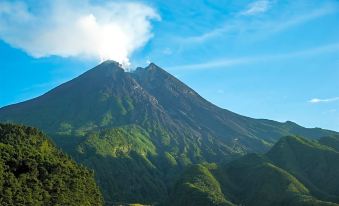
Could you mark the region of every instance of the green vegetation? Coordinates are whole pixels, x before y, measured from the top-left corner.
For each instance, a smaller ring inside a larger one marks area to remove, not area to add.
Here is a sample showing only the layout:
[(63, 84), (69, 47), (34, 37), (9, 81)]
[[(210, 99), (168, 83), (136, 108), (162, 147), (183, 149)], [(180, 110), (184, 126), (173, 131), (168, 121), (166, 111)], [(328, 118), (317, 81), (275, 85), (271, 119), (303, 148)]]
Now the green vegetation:
[[(91, 133), (81, 137), (74, 156), (85, 165), (97, 171), (95, 178), (103, 190), (108, 204), (120, 204), (118, 200), (128, 200), (121, 204), (132, 205), (136, 202), (143, 204), (159, 204), (179, 206), (199, 205), (216, 206), (253, 205), (269, 206), (271, 205), (338, 206), (339, 200), (339, 152), (334, 149), (336, 141), (336, 137), (329, 137), (323, 138), (318, 141), (310, 140), (295, 136), (284, 137), (265, 155), (250, 154), (228, 163), (219, 164), (200, 164), (189, 166), (173, 186), (168, 182), (179, 177), (172, 175), (179, 171), (177, 160), (170, 152), (159, 153), (152, 141), (149, 133), (137, 125), (130, 125)], [(0, 205), (103, 205), (103, 200), (90, 172), (83, 167), (77, 165), (55, 148), (49, 140), (40, 132), (34, 128), (0, 123)], [(120, 189), (125, 193), (117, 193)], [(324, 141), (327, 145), (319, 143)]]
[(334, 149), (338, 151), (339, 151), (339, 136), (326, 136), (328, 137), (324, 137), (320, 138), (319, 142), (324, 145), (326, 145), (333, 148)]
[(177, 184), (174, 189), (175, 193), (172, 194), (171, 203), (170, 201), (169, 205), (186, 205), (207, 206), (212, 205), (225, 206), (229, 206), (234, 205), (226, 200), (221, 190), (219, 182), (215, 178), (207, 168), (202, 165), (194, 165), (186, 171), (182, 178)]
[(83, 143), (78, 146), (82, 151), (89, 150), (94, 150), (98, 155), (105, 156), (117, 157), (121, 155), (127, 155), (133, 151), (143, 156), (152, 155), (156, 154), (155, 147), (150, 140), (149, 134), (141, 128), (135, 125), (131, 125), (122, 127), (109, 129), (102, 132), (93, 132), (89, 134), (87, 139)]
[(94, 132), (90, 133), (86, 136), (81, 138), (83, 140), (77, 147), (74, 157), (80, 162), (96, 171), (96, 180), (102, 189), (106, 202), (111, 203), (125, 201), (123, 202), (132, 203), (136, 202), (143, 203), (152, 203), (159, 202), (166, 198), (167, 193), (167, 189), (165, 185), (161, 174), (159, 170), (155, 165), (156, 152), (156, 148), (150, 140), (149, 133), (135, 125), (107, 129), (100, 132)]
[(93, 174), (83, 167), (78, 165), (55, 148), (49, 140), (40, 132), (36, 129), (30, 127), (18, 126), (7, 124), (0, 124), (0, 205), (30, 205), (34, 206), (55, 205), (82, 205), (86, 206), (99, 205), (103, 205), (102, 197), (94, 181)]
[(287, 171), (301, 181), (302, 181), (305, 186), (308, 187), (312, 194), (324, 200), (339, 202), (339, 198), (339, 156), (339, 152), (330, 147), (323, 145), (316, 141), (309, 140), (299, 137), (286, 137), (282, 139), (268, 152), (267, 156), (271, 159), (274, 164)]
[(301, 205), (310, 206), (317, 205), (332, 206), (339, 205), (339, 176), (339, 153), (326, 145), (322, 145), (318, 142), (305, 139), (300, 137), (291, 136), (283, 138), (265, 155), (250, 154), (229, 163), (223, 164), (218, 167), (205, 165), (196, 165), (189, 168), (177, 183), (170, 201), (171, 205), (198, 205), (199, 202), (203, 205), (222, 205), (226, 204), (262, 206), (277, 205), (282, 205), (297, 206)]

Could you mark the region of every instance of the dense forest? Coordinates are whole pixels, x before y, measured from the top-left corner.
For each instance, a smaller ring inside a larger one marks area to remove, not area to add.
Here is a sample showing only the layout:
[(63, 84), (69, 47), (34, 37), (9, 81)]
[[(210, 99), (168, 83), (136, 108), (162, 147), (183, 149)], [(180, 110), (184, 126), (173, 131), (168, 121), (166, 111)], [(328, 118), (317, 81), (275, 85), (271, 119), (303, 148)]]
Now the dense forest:
[(41, 132), (35, 128), (8, 124), (0, 124), (0, 205), (13, 205), (17, 206), (22, 205), (40, 206), (51, 205), (72, 205), (76, 206), (80, 205), (87, 206), (98, 205), (103, 205), (103, 199), (93, 177), (93, 173), (84, 167), (78, 165), (72, 160), (57, 149), (54, 146)]
[[(339, 153), (338, 148), (339, 136), (324, 137), (318, 140), (309, 140), (301, 137), (291, 136), (281, 138), (265, 155), (255, 154), (249, 154), (230, 162), (217, 164), (211, 163), (195, 164), (187, 167), (181, 175), (173, 173), (179, 172), (167, 170), (178, 179), (167, 192), (166, 186), (161, 182), (162, 174), (158, 173), (153, 164), (141, 156), (132, 156), (133, 152), (127, 156), (122, 156), (117, 153), (124, 153), (122, 146), (128, 143), (146, 146), (140, 148), (134, 154), (145, 152), (154, 152), (154, 147), (144, 139), (142, 131), (135, 131), (136, 128), (130, 128), (125, 131), (121, 130), (111, 131), (111, 135), (116, 154), (109, 154), (114, 161), (114, 168), (111, 161), (103, 158), (97, 160), (101, 165), (87, 165), (93, 167), (103, 167), (104, 172), (98, 176), (114, 176), (113, 182), (100, 182), (106, 187), (105, 191), (112, 191), (120, 189), (114, 185), (124, 188), (124, 183), (132, 184), (131, 191), (126, 196), (130, 202), (137, 202), (144, 197), (137, 194), (149, 191), (153, 191), (149, 196), (158, 196), (159, 202), (153, 204), (182, 206), (191, 205), (211, 206), (260, 205), (276, 205), (339, 206)], [(53, 146), (50, 140), (43, 134), (35, 128), (10, 124), (0, 124), (0, 205), (103, 205), (103, 199), (93, 177), (93, 173), (84, 167), (80, 166)], [(97, 136), (94, 140), (100, 149), (110, 145), (106, 139), (100, 140)], [(146, 185), (140, 184), (137, 179), (138, 175), (145, 179)], [(88, 152), (88, 158), (96, 158), (101, 157)], [(133, 139), (130, 133), (139, 133), (138, 139)], [(116, 205), (117, 202), (106, 202), (107, 205)], [(168, 162), (172, 159), (168, 157), (162, 161)], [(85, 143), (82, 150), (88, 150)], [(108, 150), (101, 150), (103, 156)], [(133, 196), (133, 191), (139, 191)], [(143, 203), (151, 200), (144, 199)], [(119, 172), (124, 170), (125, 174)], [(169, 200), (165, 197), (169, 195)], [(173, 166), (177, 163), (172, 162)], [(96, 179), (102, 181), (105, 179)]]

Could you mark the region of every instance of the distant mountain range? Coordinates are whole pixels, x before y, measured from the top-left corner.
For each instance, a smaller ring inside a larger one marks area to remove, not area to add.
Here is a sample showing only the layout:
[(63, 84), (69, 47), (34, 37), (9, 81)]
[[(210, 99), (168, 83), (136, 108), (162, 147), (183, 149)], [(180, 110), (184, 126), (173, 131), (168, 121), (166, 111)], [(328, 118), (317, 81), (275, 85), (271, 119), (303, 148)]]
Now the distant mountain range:
[[(180, 174), (193, 164), (198, 164), (196, 171), (210, 172), (210, 168), (203, 165), (211, 163), (223, 164), (234, 160), (242, 162), (249, 158), (266, 163), (267, 159), (260, 156), (242, 156), (253, 152), (262, 154), (270, 150), (268, 156), (274, 156), (271, 148), (281, 137), (299, 135), (315, 141), (323, 136), (329, 138), (318, 140), (324, 143), (337, 144), (335, 137), (339, 133), (318, 128), (308, 129), (291, 122), (282, 123), (270, 120), (249, 118), (218, 107), (204, 99), (192, 89), (153, 63), (145, 68), (138, 68), (132, 72), (125, 72), (115, 61), (106, 61), (72, 80), (61, 85), (41, 96), (31, 100), (0, 108), (0, 121), (25, 124), (39, 128), (48, 134), (56, 144), (60, 148), (78, 162), (94, 170), (96, 180), (102, 191), (107, 204), (120, 203), (131, 203), (135, 202), (149, 204), (164, 203), (171, 200), (171, 194), (184, 188), (173, 183), (177, 180), (185, 181)], [(292, 181), (297, 182), (296, 190), (301, 191), (303, 195), (311, 195), (304, 188), (309, 187), (314, 191), (319, 191), (327, 201), (335, 192), (328, 192), (321, 187), (313, 187), (311, 183), (302, 181), (298, 182), (292, 178), (304, 178), (304, 173), (295, 174), (284, 167), (278, 161), (271, 166), (280, 168), (276, 175), (283, 173), (287, 175), (283, 181)], [(236, 195), (227, 196), (222, 189), (217, 195), (221, 202), (238, 203), (243, 198)], [(209, 175), (209, 181), (219, 182), (219, 179)], [(244, 199), (246, 205), (252, 203), (250, 199)], [(271, 170), (270, 166), (264, 169)]]

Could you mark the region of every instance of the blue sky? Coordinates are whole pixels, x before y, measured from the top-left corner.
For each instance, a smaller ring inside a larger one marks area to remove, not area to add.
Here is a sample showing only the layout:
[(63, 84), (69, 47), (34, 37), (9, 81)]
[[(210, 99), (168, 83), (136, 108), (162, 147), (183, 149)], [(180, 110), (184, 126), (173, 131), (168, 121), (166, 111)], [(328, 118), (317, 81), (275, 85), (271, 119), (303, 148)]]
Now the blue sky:
[[(100, 62), (95, 51), (100, 50), (99, 54), (101, 58), (116, 58), (129, 64), (129, 67), (145, 66), (151, 61), (162, 67), (187, 84), (208, 100), (219, 106), (244, 115), (257, 118), (266, 118), (281, 121), (291, 120), (308, 127), (320, 127), (339, 131), (339, 2), (335, 0), (232, 0), (176, 1), (134, 1), (127, 6), (125, 1), (84, 1), (76, 0), (70, 5), (61, 0), (56, 3), (42, 3), (36, 0), (18, 1), (0, 1), (0, 107), (32, 98), (40, 95), (56, 86), (77, 76)], [(81, 20), (89, 30), (89, 37), (74, 29), (72, 22), (82, 15)], [(106, 42), (112, 46), (98, 49), (96, 46)], [(117, 30), (106, 29), (108, 25), (117, 25)], [(90, 38), (92, 44), (83, 42), (83, 38)], [(92, 30), (102, 32), (98, 34)]]

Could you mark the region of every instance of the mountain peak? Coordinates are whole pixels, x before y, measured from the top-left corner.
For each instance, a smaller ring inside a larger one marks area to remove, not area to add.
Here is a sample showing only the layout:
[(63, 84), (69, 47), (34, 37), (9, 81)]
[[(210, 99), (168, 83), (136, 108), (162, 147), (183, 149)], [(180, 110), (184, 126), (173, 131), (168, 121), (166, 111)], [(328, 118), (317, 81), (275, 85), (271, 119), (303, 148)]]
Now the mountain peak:
[(101, 81), (104, 79), (102, 78), (117, 76), (123, 75), (125, 71), (122, 67), (121, 64), (115, 61), (111, 60), (106, 60), (93, 68), (89, 70), (83, 74), (78, 77), (87, 78), (91, 79), (89, 80), (98, 79), (96, 80)]
[(148, 66), (144, 67), (137, 67), (135, 71), (137, 73), (152, 72), (161, 71), (165, 72), (165, 70), (160, 67), (159, 66), (152, 62), (152, 64), (151, 62)]
[(161, 79), (174, 78), (171, 74), (166, 71), (154, 63), (153, 62), (144, 68), (139, 67), (135, 70), (135, 74), (137, 74), (140, 78), (140, 75), (147, 78), (148, 80), (149, 78), (153, 79), (155, 78), (160, 80)]
[(119, 67), (122, 68), (122, 64), (119, 63), (119, 62), (112, 60), (107, 60), (103, 61), (100, 65), (102, 64), (107, 65), (114, 65)]
[(162, 69), (160, 67), (155, 64), (155, 63), (152, 62), (145, 68), (149, 70)]
[(122, 69), (122, 64), (120, 64), (120, 63), (113, 60), (107, 60), (105, 61), (93, 68), (94, 69), (102, 68), (103, 69), (111, 70), (124, 71), (123, 67)]

